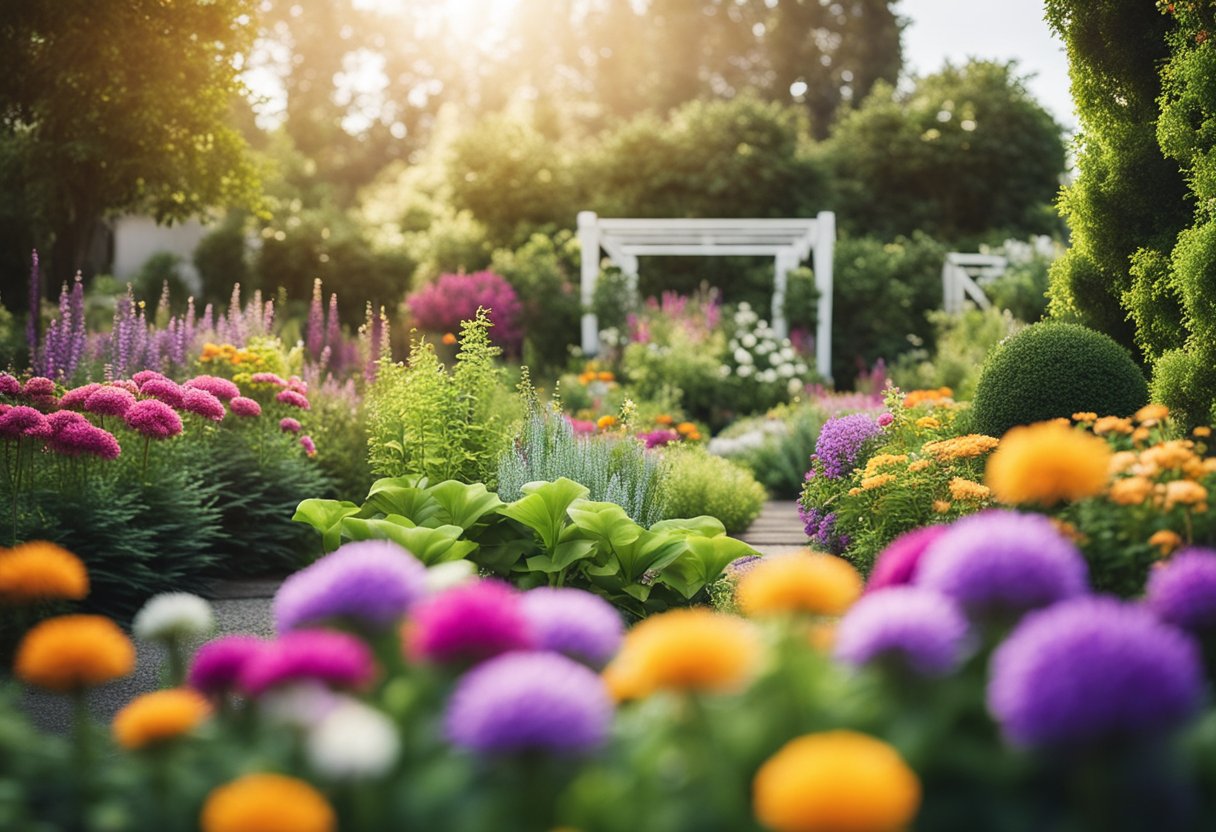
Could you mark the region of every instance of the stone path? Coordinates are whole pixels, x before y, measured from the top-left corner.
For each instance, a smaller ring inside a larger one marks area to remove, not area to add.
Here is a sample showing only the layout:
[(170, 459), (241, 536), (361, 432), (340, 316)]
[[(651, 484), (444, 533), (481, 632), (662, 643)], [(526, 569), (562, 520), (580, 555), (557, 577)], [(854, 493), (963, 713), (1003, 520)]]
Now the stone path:
[(801, 548), (807, 546), (807, 538), (797, 512), (797, 503), (793, 501), (770, 501), (764, 505), (760, 515), (740, 538), (751, 545), (763, 554), (772, 554), (793, 548)]

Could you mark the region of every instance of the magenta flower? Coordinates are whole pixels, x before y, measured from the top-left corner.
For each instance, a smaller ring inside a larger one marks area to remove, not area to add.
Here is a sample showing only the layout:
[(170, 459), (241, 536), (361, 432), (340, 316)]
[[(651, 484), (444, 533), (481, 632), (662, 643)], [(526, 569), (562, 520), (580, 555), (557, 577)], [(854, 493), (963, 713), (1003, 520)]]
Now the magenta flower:
[(163, 374), (157, 371), (151, 370), (141, 370), (133, 375), (131, 381), (138, 387), (142, 387), (145, 382), (152, 380), (159, 380), (168, 381), (169, 379)]
[(21, 384), (16, 378), (7, 373), (0, 373), (0, 394), (13, 397), (20, 395), (21, 391)]
[(307, 435), (299, 436), (299, 444), (304, 450), (307, 456), (311, 458), (316, 456), (317, 450), (316, 446), (312, 438)]
[(199, 388), (184, 388), (182, 402), (182, 410), (201, 416), (206, 419), (217, 422), (221, 421), (225, 418), (226, 412), (223, 404), (212, 392)]
[(679, 433), (673, 430), (664, 428), (660, 428), (650, 432), (638, 434), (638, 438), (642, 440), (647, 449), (664, 446), (671, 443), (678, 441), (680, 437)]
[(246, 666), (253, 662), (266, 644), (262, 639), (247, 635), (230, 635), (215, 639), (201, 646), (194, 655), (188, 674), (188, 684), (203, 693), (210, 695), (221, 695), (235, 688)]
[(895, 420), (892, 414), (888, 412), (884, 412), (877, 417), (877, 424), (881, 427), (885, 427), (891, 424)]
[(290, 377), (287, 383), (288, 389), (301, 394), (307, 394), (309, 389), (307, 382), (306, 382), (298, 376), (294, 375)]
[(276, 400), (284, 404), (304, 410), (310, 409), (310, 404), (307, 398), (295, 390), (287, 389), (279, 392), (276, 396)]
[(887, 587), (913, 583), (922, 556), (929, 547), (933, 543), (947, 531), (947, 526), (935, 525), (912, 530), (896, 537), (877, 557), (866, 586), (866, 593)]
[(206, 391), (222, 401), (227, 401), (240, 395), (240, 390), (235, 383), (225, 378), (209, 375), (200, 375), (186, 381), (182, 386), (188, 389), (197, 389)]
[(244, 417), (257, 417), (261, 415), (262, 411), (260, 404), (256, 400), (241, 396), (237, 396), (232, 398), (229, 404), (230, 410), (236, 415)]
[(286, 387), (288, 382), (276, 374), (267, 372), (254, 373), (251, 377), (251, 382), (255, 384), (269, 384), (281, 387)]
[(477, 662), (508, 651), (531, 649), (535, 643), (530, 623), (524, 610), (520, 593), (504, 583), (496, 581), (480, 581), (457, 586), (419, 602), (413, 609), (408, 636), (410, 653), (419, 658), (440, 663), (456, 663)]
[(281, 418), (279, 425), (281, 431), (289, 433), (298, 433), (302, 427), (299, 421), (290, 417)]
[(95, 383), (91, 383), (71, 389), (62, 396), (59, 403), (61, 408), (76, 410), (83, 409), (85, 402), (92, 393), (100, 389), (102, 385)]
[(13, 407), (0, 415), (0, 438), (7, 439), (15, 439), (23, 437), (44, 438), (50, 434), (50, 426), (46, 417), (36, 409), (24, 405)]
[(23, 395), (33, 398), (55, 396), (55, 384), (51, 379), (39, 376), (35, 376), (26, 381), (22, 389)]
[(120, 379), (108, 382), (107, 383), (108, 385), (120, 388), (135, 395), (139, 392), (139, 385), (132, 380), (128, 379)]
[(290, 633), (268, 643), (241, 668), (238, 682), (241, 690), (256, 697), (272, 687), (294, 682), (313, 681), (344, 688), (361, 688), (372, 682), (377, 672), (370, 649), (358, 638), (345, 633), (322, 630), (302, 630)]
[(63, 421), (49, 439), (50, 449), (67, 456), (93, 455), (106, 460), (117, 459), (121, 453), (121, 448), (116, 438), (111, 433), (95, 426), (77, 414), (66, 411), (61, 411), (51, 416), (62, 414), (77, 416), (79, 421)]
[(103, 416), (124, 416), (127, 412), (136, 402), (135, 396), (125, 388), (117, 386), (102, 386), (91, 394), (84, 402), (84, 410)]
[(183, 404), (184, 393), (181, 387), (173, 381), (166, 379), (151, 378), (140, 385), (140, 393), (161, 401), (174, 408), (181, 408)]
[(501, 276), (487, 270), (470, 274), (445, 274), (412, 294), (406, 299), (418, 327), (434, 332), (458, 332), (462, 321), (473, 320), (479, 307), (485, 308), (493, 325), (489, 333), (492, 341), (510, 351), (516, 350), (522, 339), (520, 325), (523, 309), (515, 289)]
[(163, 439), (179, 435), (184, 427), (178, 414), (168, 405), (156, 399), (148, 399), (136, 402), (126, 413), (124, 419), (129, 427), (148, 438)]
[(570, 418), (569, 420), (573, 431), (576, 436), (595, 434), (598, 428), (595, 421)]
[(623, 637), (623, 622), (615, 607), (597, 595), (575, 588), (538, 588), (524, 593), (522, 601), (524, 613), (533, 631), (537, 648), (563, 654), (596, 668), (602, 668), (618, 650)]

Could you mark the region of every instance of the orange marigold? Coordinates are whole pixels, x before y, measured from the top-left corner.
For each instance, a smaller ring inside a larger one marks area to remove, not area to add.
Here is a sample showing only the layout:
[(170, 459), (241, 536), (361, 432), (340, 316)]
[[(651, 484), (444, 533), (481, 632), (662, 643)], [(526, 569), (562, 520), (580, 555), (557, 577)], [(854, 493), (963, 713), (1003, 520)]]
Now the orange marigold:
[(1138, 410), (1134, 415), (1135, 421), (1151, 426), (1153, 424), (1165, 419), (1169, 416), (1169, 409), (1165, 405), (1157, 404), (1148, 404)]
[(1075, 421), (1080, 422), (1092, 422), (1096, 421), (1098, 417), (1096, 413), (1092, 412), (1078, 412), (1073, 414), (1071, 418)]
[(111, 727), (116, 742), (126, 749), (139, 749), (158, 742), (175, 738), (192, 730), (205, 720), (211, 709), (206, 699), (199, 692), (185, 688), (154, 691), (136, 697), (115, 715)]
[(926, 459), (920, 459), (909, 464), (908, 471), (912, 473), (917, 473), (925, 470), (931, 467), (933, 461)]
[(274, 774), (250, 774), (218, 787), (209, 794), (203, 807), (200, 822), (202, 832), (334, 832), (337, 828), (336, 814), (328, 801), (308, 783), (295, 778)]
[(1209, 438), (1212, 434), (1212, 429), (1207, 426), (1199, 426), (1194, 428), (1192, 432), (1194, 436), (1201, 438)]
[(698, 431), (697, 427), (693, 422), (680, 422), (676, 427), (676, 431), (683, 436), (687, 436)]
[(981, 434), (968, 434), (962, 436), (926, 443), (921, 450), (941, 461), (980, 457), (998, 447), (999, 439)]
[(17, 648), (14, 671), (17, 677), (30, 684), (56, 691), (65, 692), (102, 684), (133, 673), (135, 663), (135, 649), (129, 638), (110, 619), (95, 615), (67, 615), (44, 620), (27, 632)]
[(960, 477), (953, 477), (949, 483), (949, 489), (952, 499), (958, 501), (979, 501), (987, 499), (992, 495), (989, 488), (979, 483)]
[(944, 500), (935, 500), (932, 505), (933, 511), (938, 514), (944, 514), (950, 511), (952, 507), (952, 503)]
[(946, 403), (953, 398), (953, 390), (947, 386), (936, 389), (911, 390), (905, 396), (903, 405), (907, 408), (912, 408), (922, 404), (932, 405)]
[(1200, 473), (1202, 469), (1202, 462), (1193, 450), (1194, 443), (1189, 440), (1171, 440), (1148, 448), (1141, 452), (1139, 461), (1154, 470), (1168, 470), (1179, 471), (1192, 475)]
[(615, 377), (613, 373), (609, 371), (600, 371), (596, 376), (597, 380), (605, 382), (610, 382), (614, 381)]
[(864, 478), (860, 483), (862, 490), (871, 490), (879, 488), (894, 481), (895, 477), (890, 474), (881, 474)]
[(845, 729), (802, 736), (788, 743), (762, 765), (753, 782), (754, 812), (761, 825), (778, 832), (893, 832), (907, 828), (917, 814), (921, 799), (921, 785), (915, 773), (889, 744), (867, 735)]
[(601, 430), (605, 430), (616, 425), (618, 420), (615, 416), (609, 414), (609, 415), (600, 416), (596, 423), (598, 428)]
[(654, 419), (658, 425), (669, 426), (674, 423), (673, 417), (667, 414), (660, 414)]
[(872, 457), (867, 463), (864, 470), (866, 476), (873, 475), (883, 468), (894, 466), (907, 461), (909, 456), (905, 454), (892, 454), (884, 453)]
[(1070, 427), (1054, 423), (1040, 423), (1012, 429), (1002, 438), (1000, 446), (988, 461), (985, 480), (998, 500), (1010, 504), (1033, 503), (1052, 505), (1063, 500), (1077, 500), (1100, 493), (1105, 489), (1112, 452), (1105, 441)]
[(23, 602), (50, 600), (80, 600), (89, 593), (89, 581), (87, 571), (82, 561), (72, 553), (53, 543), (42, 541), (30, 541), (0, 553), (0, 600)]
[(1108, 433), (1131, 434), (1134, 429), (1131, 419), (1112, 416), (1104, 416), (1096, 420), (1093, 427), (1094, 433), (1100, 435)]
[(1144, 503), (1153, 492), (1153, 483), (1145, 477), (1139, 476), (1133, 476), (1116, 480), (1109, 487), (1108, 496), (1111, 501), (1119, 505), (1138, 505)]
[(1171, 530), (1165, 529), (1156, 532), (1147, 540), (1148, 544), (1158, 549), (1161, 556), (1167, 556), (1182, 545), (1183, 541), (1180, 535)]
[(1165, 484), (1164, 493), (1164, 507), (1167, 511), (1178, 505), (1195, 506), (1205, 503), (1208, 497), (1208, 492), (1205, 487), (1191, 480), (1175, 480)]
[(807, 613), (817, 615), (838, 616), (843, 614), (861, 594), (863, 581), (856, 569), (846, 561), (833, 555), (805, 552), (764, 558), (740, 579), (736, 592), (737, 604), (745, 614), (752, 617), (789, 613)]
[(441, 342), (446, 345), (454, 345), (458, 342), (457, 336), (451, 332), (447, 332), (442, 335)]

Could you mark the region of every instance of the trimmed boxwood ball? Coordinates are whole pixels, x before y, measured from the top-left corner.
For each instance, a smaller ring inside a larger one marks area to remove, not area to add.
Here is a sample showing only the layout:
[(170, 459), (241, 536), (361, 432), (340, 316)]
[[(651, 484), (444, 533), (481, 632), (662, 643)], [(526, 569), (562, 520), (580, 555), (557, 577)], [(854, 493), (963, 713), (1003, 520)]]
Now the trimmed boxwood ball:
[(971, 430), (1000, 438), (1011, 427), (1062, 417), (1067, 418), (1077, 412), (1092, 412), (1102, 415), (1128, 416), (1148, 402), (1148, 388), (1144, 375), (1124, 349), (1108, 336), (1076, 324), (1045, 322), (1029, 326), (1000, 344), (988, 355), (976, 385), (971, 412)]

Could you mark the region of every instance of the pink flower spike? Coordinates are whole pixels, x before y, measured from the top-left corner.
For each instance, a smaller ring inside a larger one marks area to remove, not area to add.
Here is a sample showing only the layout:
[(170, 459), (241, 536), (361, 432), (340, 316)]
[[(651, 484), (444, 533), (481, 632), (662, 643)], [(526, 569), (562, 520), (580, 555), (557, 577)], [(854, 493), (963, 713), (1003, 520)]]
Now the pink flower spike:
[(155, 399), (147, 399), (136, 403), (125, 413), (125, 421), (129, 427), (147, 437), (155, 439), (163, 439), (179, 435), (183, 428), (181, 420), (177, 413), (165, 403)]
[(236, 415), (243, 417), (257, 417), (261, 415), (262, 411), (260, 404), (256, 400), (241, 396), (236, 396), (230, 401), (229, 406), (232, 412)]
[(295, 390), (287, 389), (280, 392), (276, 395), (276, 400), (284, 404), (306, 410), (310, 409), (310, 404), (307, 398), (303, 395)]

